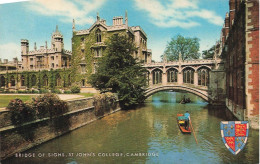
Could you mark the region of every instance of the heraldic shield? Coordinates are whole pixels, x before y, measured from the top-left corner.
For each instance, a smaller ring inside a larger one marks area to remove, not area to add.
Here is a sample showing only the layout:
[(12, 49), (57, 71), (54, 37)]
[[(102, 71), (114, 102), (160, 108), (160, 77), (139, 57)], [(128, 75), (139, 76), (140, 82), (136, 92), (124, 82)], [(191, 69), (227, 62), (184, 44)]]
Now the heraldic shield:
[(248, 121), (221, 121), (221, 125), (220, 123), (221, 129), (221, 135), (224, 143), (227, 148), (235, 155), (237, 154), (244, 148), (248, 138), (249, 129), (249, 125)]

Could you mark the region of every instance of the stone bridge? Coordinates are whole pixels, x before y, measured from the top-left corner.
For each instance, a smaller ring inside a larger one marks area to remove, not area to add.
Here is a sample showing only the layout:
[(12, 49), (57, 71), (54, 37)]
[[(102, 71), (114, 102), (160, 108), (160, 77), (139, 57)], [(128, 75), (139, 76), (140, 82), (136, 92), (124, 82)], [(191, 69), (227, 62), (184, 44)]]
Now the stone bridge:
[(212, 69), (216, 68), (220, 61), (216, 59), (212, 60), (197, 59), (195, 60), (187, 60), (183, 61), (181, 60), (173, 62), (167, 62), (149, 63), (144, 65), (147, 71), (147, 78), (149, 83), (149, 87), (146, 91), (146, 98), (153, 94), (157, 92), (168, 90), (179, 91), (184, 91), (192, 93), (202, 98), (207, 101), (211, 99), (208, 93), (208, 87), (210, 83), (210, 73)]

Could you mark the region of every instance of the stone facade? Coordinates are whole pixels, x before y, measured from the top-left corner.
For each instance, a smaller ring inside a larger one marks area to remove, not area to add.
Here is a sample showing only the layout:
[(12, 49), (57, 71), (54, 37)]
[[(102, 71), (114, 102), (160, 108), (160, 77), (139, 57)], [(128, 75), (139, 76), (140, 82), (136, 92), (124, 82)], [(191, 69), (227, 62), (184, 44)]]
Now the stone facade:
[(55, 32), (53, 32), (51, 40), (51, 47), (52, 48), (48, 49), (47, 40), (45, 46), (40, 46), (40, 49), (37, 49), (36, 42), (34, 45), (34, 49), (33, 51), (29, 51), (29, 41), (25, 39), (21, 39), (21, 46), (22, 66), (21, 70), (33, 70), (52, 69), (69, 68), (72, 53), (69, 51), (64, 49), (63, 36), (58, 29), (58, 25)]
[(106, 20), (102, 19), (97, 15), (96, 21), (89, 29), (83, 30), (75, 30), (75, 22), (73, 19), (73, 24), (72, 53), (73, 51), (72, 60), (72, 65), (74, 72), (78, 72), (81, 74), (75, 75), (74, 79), (77, 81), (81, 81), (82, 86), (87, 85), (87, 77), (96, 71), (97, 64), (98, 58), (102, 57), (106, 52), (106, 42), (110, 36), (115, 35), (126, 35), (133, 39), (136, 46), (137, 50), (133, 55), (136, 59), (142, 62), (146, 63), (150, 63), (152, 59), (152, 54), (151, 50), (147, 49), (147, 35), (140, 26), (128, 26), (128, 22), (127, 11), (125, 17), (125, 22), (123, 21), (123, 17), (114, 17), (112, 26), (106, 25)]
[(221, 42), (223, 48), (222, 55), (225, 59), (226, 83), (227, 94), (226, 101), (226, 105), (229, 110), (240, 120), (249, 120), (251, 127), (255, 128), (259, 128), (259, 9), (259, 2), (254, 0), (240, 1), (230, 0), (230, 12), (226, 14), (225, 22), (224, 27), (222, 30), (222, 44)]

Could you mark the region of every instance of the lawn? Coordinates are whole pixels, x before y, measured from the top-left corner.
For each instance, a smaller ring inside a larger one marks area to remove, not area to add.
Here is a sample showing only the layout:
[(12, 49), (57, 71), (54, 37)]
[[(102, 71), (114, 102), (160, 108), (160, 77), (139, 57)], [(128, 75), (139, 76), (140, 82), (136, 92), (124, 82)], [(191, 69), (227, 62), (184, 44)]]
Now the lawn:
[(97, 93), (78, 93), (78, 95), (81, 95), (85, 97), (92, 97)]
[(31, 98), (37, 96), (35, 95), (0, 95), (0, 108), (5, 107), (7, 107), (11, 99), (12, 100), (16, 98), (20, 98), (22, 101), (26, 102), (25, 101), (31, 100)]

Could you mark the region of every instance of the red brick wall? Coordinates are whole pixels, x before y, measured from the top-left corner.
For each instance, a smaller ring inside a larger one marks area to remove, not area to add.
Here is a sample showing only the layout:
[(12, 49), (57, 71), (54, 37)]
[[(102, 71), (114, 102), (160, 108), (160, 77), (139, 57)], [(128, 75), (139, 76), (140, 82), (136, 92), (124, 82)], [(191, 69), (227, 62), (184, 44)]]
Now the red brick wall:
[(248, 30), (250, 31), (248, 35), (249, 38), (252, 38), (252, 41), (248, 41), (248, 44), (252, 46), (249, 50), (250, 51), (250, 55), (249, 58), (251, 59), (249, 63), (247, 64), (251, 64), (253, 65), (249, 68), (249, 72), (252, 72), (249, 75), (248, 79), (251, 79), (251, 82), (249, 82), (249, 86), (252, 86), (252, 89), (249, 89), (248, 92), (251, 96), (251, 98), (250, 105), (251, 103), (254, 107), (251, 114), (254, 115), (259, 115), (259, 2), (255, 0), (253, 0), (249, 1), (253, 3), (253, 6), (248, 8), (248, 12), (251, 12), (251, 15), (248, 16), (248, 19), (251, 19), (251, 22), (247, 24), (249, 26)]

